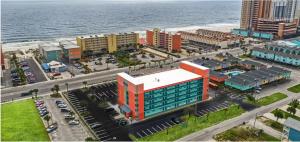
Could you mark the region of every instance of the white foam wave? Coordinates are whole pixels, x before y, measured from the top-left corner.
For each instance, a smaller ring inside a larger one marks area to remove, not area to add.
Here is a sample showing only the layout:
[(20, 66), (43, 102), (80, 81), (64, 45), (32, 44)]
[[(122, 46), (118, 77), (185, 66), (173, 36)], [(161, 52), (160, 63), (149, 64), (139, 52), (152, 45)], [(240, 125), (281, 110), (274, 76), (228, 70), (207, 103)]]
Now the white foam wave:
[[(234, 24), (228, 23), (219, 23), (217, 24), (209, 24), (200, 26), (196, 26), (178, 27), (162, 29), (168, 32), (174, 33), (180, 31), (186, 31), (193, 32), (198, 29), (206, 29), (219, 31), (228, 32), (232, 29), (234, 28), (238, 28), (240, 24), (236, 23), (232, 23)], [(46, 41), (30, 41), (28, 42), (22, 42), (6, 43), (2, 44), (3, 50), (4, 51), (9, 51), (20, 50), (25, 50), (33, 48), (38, 48), (38, 44)], [(47, 42), (51, 42), (58, 43), (59, 41), (68, 40), (74, 41), (76, 40), (75, 37), (65, 37), (61, 38), (57, 38), (52, 40), (48, 40)], [(145, 38), (145, 31), (135, 31), (135, 32), (140, 34), (140, 37)]]

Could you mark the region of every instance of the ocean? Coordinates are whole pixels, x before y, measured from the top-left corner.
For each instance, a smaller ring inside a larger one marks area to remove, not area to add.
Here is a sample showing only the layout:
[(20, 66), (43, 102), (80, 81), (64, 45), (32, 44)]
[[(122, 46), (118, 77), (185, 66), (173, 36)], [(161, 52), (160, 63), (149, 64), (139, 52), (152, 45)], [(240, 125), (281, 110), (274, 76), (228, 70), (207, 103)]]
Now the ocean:
[(2, 1), (2, 9), (1, 38), (3, 43), (27, 42), (44, 40), (48, 40), (60, 38), (72, 38), (77, 36), (95, 34), (126, 32), (140, 32), (157, 27), (163, 29), (177, 31), (177, 30), (192, 29), (198, 28), (202, 26), (214, 26), (230, 24), (238, 25), (240, 18), (241, 1), (151, 1), (144, 2), (142, 1), (137, 1), (125, 2), (94, 0), (87, 1), (81, 0), (74, 1), (60, 0), (48, 1)]

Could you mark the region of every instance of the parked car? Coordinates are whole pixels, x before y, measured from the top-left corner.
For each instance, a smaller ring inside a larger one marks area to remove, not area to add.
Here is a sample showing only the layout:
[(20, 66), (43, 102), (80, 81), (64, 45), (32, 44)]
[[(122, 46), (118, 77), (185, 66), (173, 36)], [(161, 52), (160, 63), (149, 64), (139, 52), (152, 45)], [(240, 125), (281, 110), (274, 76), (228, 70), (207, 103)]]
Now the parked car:
[(61, 110), (60, 108), (61, 112), (70, 112), (72, 110), (65, 108), (61, 108)]
[(170, 119), (175, 123), (178, 124), (180, 123), (180, 119), (176, 117), (174, 117)]
[(116, 123), (121, 126), (126, 126), (128, 124), (128, 120), (127, 122), (126, 120), (121, 118), (122, 119), (118, 119), (117, 118)]
[(79, 120), (71, 120), (67, 123), (70, 125), (79, 125)]
[(64, 102), (60, 100), (57, 100), (55, 101), (56, 105), (60, 104), (64, 104)]
[(65, 104), (58, 104), (58, 106), (57, 104), (58, 108), (67, 108), (67, 105)]
[(66, 118), (64, 119), (75, 119), (75, 117), (76, 116), (67, 114), (63, 116)]
[(48, 133), (50, 133), (54, 131), (58, 128), (57, 125), (51, 125), (46, 129)]
[(114, 111), (114, 108), (107, 108), (106, 107), (105, 112), (109, 113), (108, 112)]
[(103, 125), (97, 122), (91, 125), (92, 130), (93, 129), (95, 129), (102, 126)]

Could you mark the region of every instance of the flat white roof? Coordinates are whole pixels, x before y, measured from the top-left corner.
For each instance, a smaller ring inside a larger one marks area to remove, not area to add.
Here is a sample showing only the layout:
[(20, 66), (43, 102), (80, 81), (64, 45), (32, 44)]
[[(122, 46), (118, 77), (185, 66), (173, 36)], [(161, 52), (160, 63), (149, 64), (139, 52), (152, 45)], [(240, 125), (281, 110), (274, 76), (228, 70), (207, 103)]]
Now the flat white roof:
[(181, 63), (183, 63), (197, 68), (204, 70), (209, 70), (209, 68), (196, 64), (188, 61), (181, 61)]
[(144, 90), (148, 90), (161, 87), (161, 86), (165, 86), (181, 82), (188, 80), (195, 79), (201, 77), (201, 76), (191, 72), (187, 71), (183, 69), (176, 69), (172, 70), (163, 72), (157, 73), (152, 74), (138, 77), (133, 77), (129, 75), (126, 73), (119, 73), (118, 75), (122, 76), (125, 79), (131, 82), (136, 85), (144, 83)]

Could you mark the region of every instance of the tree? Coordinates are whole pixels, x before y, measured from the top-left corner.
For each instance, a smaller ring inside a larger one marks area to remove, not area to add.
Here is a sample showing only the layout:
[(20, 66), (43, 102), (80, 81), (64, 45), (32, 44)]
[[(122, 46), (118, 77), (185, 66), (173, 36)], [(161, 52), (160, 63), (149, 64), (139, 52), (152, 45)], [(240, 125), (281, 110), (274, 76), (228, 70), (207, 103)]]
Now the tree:
[(246, 95), (247, 99), (251, 102), (255, 103), (255, 101), (256, 101), (254, 96), (250, 95)]
[(69, 84), (67, 83), (65, 83), (67, 90), (67, 94), (69, 91), (68, 92), (69, 87)]
[(273, 114), (275, 114), (273, 115), (277, 118), (276, 120), (277, 122), (279, 118), (282, 119), (284, 117), (282, 112), (280, 110), (276, 109)]
[(58, 95), (59, 89), (60, 91), (59, 85), (55, 84), (57, 85), (54, 85), (54, 89)]
[(51, 118), (49, 115), (47, 115), (43, 118), (47, 123), (48, 128), (49, 126), (49, 122)]
[(295, 115), (296, 111), (297, 111), (296, 108), (295, 108), (291, 106), (290, 105), (287, 109), (287, 111), (291, 114)]
[(85, 140), (85, 141), (89, 142), (92, 141), (96, 141), (91, 137), (87, 137)]
[(39, 90), (37, 89), (33, 89), (32, 91), (35, 95), (36, 100), (37, 98), (37, 94)]
[(297, 108), (299, 105), (299, 101), (297, 99), (293, 99), (291, 103), (289, 105), (295, 108)]
[(210, 114), (210, 113), (209, 111), (206, 115), (208, 121), (208, 118)]
[(87, 81), (83, 81), (82, 83), (83, 83), (85, 90), (87, 87)]
[(52, 94), (54, 94), (55, 90), (54, 88), (51, 88)]

